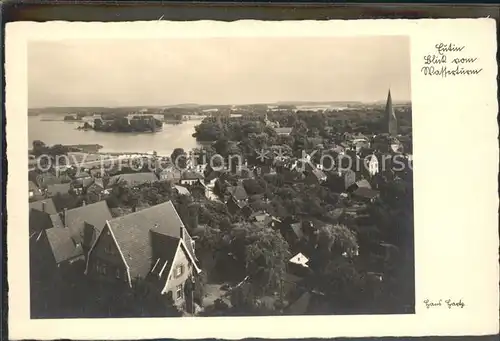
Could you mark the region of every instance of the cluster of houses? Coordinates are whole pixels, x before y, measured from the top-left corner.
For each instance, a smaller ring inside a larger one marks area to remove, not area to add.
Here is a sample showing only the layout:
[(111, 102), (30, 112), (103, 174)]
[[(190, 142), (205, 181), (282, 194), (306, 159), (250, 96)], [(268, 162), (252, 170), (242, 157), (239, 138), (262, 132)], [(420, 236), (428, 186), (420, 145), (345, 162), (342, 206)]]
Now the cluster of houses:
[(188, 309), (193, 300), (186, 299), (186, 282), (193, 279), (193, 275), (201, 271), (194, 250), (194, 241), (190, 236), (171, 201), (118, 217), (113, 217), (105, 201), (101, 201), (72, 209), (57, 210), (51, 198), (30, 203), (30, 253), (37, 267), (43, 266), (46, 271), (60, 272), (78, 265), (89, 278), (110, 283), (117, 286), (123, 285), (132, 287), (134, 280), (140, 279), (162, 294), (169, 295), (177, 306)]
[[(262, 211), (255, 212), (249, 203), (250, 196), (243, 185), (245, 179), (282, 174), (285, 182), (290, 184), (299, 183), (324, 185), (342, 196), (352, 199), (354, 203), (348, 207), (335, 209), (327, 215), (333, 221), (340, 221), (343, 217), (361, 217), (367, 206), (379, 200), (378, 179), (382, 175), (394, 178), (407, 176), (408, 166), (412, 156), (401, 152), (401, 142), (386, 136), (368, 138), (359, 134), (345, 135), (345, 141), (327, 151), (336, 155), (349, 155), (351, 159), (360, 160), (366, 164), (359, 169), (335, 169), (327, 172), (322, 164), (315, 164), (310, 158), (299, 160), (285, 157), (276, 159), (272, 164), (249, 166), (246, 162), (221, 171), (212, 170), (204, 165), (188, 165), (187, 169), (162, 168), (157, 171), (122, 174), (104, 178), (99, 167), (90, 167), (70, 176), (47, 172), (39, 174), (29, 181), (29, 206), (31, 255), (38, 258), (44, 253), (43, 259), (50, 260), (48, 266), (56, 270), (82, 264), (86, 275), (97, 280), (132, 286), (135, 279), (143, 279), (161, 293), (170, 296), (175, 304), (189, 311), (193, 309), (192, 298), (186, 289), (195, 274), (201, 271), (195, 252), (195, 244), (171, 201), (114, 218), (104, 199), (114, 185), (123, 180), (130, 187), (167, 180), (181, 195), (192, 195), (198, 189), (205, 198), (224, 202), (231, 214), (241, 214), (250, 222), (279, 231), (290, 246), (293, 256), (289, 261), (288, 271), (283, 278), (284, 291), (297, 293), (288, 311), (292, 313), (303, 313), (310, 310), (311, 301), (321, 306), (321, 294), (310, 290), (296, 290), (310, 273), (307, 252), (302, 243), (312, 237), (316, 222), (293, 217), (281, 219)], [(57, 195), (71, 193), (83, 195), (91, 191), (100, 195), (97, 202), (70, 209), (59, 207), (53, 199)], [(397, 172), (393, 166), (394, 156), (401, 156), (407, 167)], [(237, 183), (227, 181), (229, 173), (239, 179)]]

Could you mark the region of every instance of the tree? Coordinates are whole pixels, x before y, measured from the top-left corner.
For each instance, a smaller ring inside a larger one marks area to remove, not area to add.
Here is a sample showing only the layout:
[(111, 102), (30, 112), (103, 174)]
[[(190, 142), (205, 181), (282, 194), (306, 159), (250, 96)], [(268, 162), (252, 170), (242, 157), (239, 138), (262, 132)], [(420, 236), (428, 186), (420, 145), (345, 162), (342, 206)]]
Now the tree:
[(187, 154), (184, 150), (183, 148), (175, 148), (172, 153), (171, 156), (171, 160), (174, 165), (175, 166), (180, 169), (184, 169), (186, 168), (187, 160)]
[(125, 288), (125, 294), (120, 294), (119, 298), (126, 302), (127, 309), (132, 316), (137, 317), (167, 317), (181, 316), (180, 312), (173, 302), (173, 300), (167, 295), (162, 295), (160, 289), (147, 283), (142, 279), (137, 278), (132, 281), (132, 286), (131, 291), (129, 288)]
[(288, 244), (279, 233), (269, 228), (245, 223), (237, 225), (230, 230), (226, 238), (229, 242), (228, 249), (238, 264), (245, 269), (245, 274), (250, 277), (250, 281), (254, 287), (255, 292), (263, 294), (278, 289), (286, 269), (286, 265), (289, 257)]
[(228, 156), (229, 152), (230, 145), (229, 141), (226, 137), (222, 137), (215, 142), (213, 146), (215, 150), (217, 153), (225, 158)]
[(44, 142), (40, 140), (34, 140), (32, 144), (32, 151), (33, 155), (38, 156), (36, 157), (46, 154), (48, 154), (48, 148)]
[(339, 253), (337, 255), (345, 255), (351, 257), (357, 255), (359, 248), (356, 234), (344, 225), (337, 224), (335, 225), (328, 224), (320, 227), (317, 233), (316, 242), (319, 248), (329, 252)]

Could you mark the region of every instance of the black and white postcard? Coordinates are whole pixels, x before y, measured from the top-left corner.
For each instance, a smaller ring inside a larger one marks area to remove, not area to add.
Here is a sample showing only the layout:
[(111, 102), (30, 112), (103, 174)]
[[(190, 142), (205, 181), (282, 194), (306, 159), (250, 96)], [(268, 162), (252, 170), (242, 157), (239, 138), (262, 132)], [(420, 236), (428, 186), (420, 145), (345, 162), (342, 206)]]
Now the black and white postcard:
[(243, 21), (237, 22), (33, 23), (9, 24), (6, 31), (6, 69), (9, 323), (11, 338), (60, 339), (204, 338), (465, 335), (498, 332), (498, 165), (495, 21), (486, 19), (472, 20), (391, 20), (275, 22)]

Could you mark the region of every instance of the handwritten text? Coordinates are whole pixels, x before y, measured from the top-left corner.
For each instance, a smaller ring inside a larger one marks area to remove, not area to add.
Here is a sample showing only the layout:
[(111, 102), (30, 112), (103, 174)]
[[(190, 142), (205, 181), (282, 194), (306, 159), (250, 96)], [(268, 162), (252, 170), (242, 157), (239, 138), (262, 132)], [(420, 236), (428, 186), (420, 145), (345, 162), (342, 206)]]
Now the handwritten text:
[(423, 301), (427, 309), (438, 307), (444, 307), (449, 309), (456, 308), (464, 308), (465, 304), (461, 299), (457, 301), (450, 299), (445, 299), (447, 300), (440, 299), (436, 301), (432, 301), (428, 299), (427, 299)]
[(427, 76), (440, 76), (444, 78), (450, 76), (467, 76), (476, 75), (482, 72), (483, 68), (472, 68), (471, 66), (478, 61), (478, 57), (468, 56), (460, 56), (459, 54), (466, 50), (466, 46), (461, 46), (451, 43), (447, 44), (439, 43), (434, 46), (435, 49), (435, 53), (427, 55), (423, 57), (424, 65), (421, 69), (422, 73)]

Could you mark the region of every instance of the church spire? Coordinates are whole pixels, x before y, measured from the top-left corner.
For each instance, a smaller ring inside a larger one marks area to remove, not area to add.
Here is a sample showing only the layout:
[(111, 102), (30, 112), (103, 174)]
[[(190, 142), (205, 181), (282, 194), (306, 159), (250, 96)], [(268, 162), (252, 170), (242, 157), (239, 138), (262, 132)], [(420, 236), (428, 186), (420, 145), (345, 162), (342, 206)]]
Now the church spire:
[(386, 116), (386, 120), (388, 132), (391, 136), (397, 136), (398, 132), (398, 130), (397, 121), (392, 102), (391, 92), (389, 88), (387, 99), (385, 111)]

